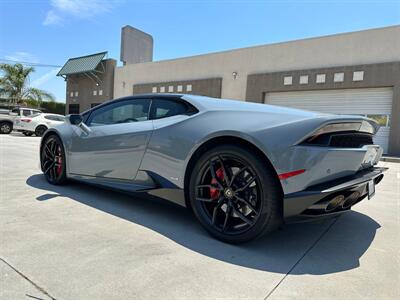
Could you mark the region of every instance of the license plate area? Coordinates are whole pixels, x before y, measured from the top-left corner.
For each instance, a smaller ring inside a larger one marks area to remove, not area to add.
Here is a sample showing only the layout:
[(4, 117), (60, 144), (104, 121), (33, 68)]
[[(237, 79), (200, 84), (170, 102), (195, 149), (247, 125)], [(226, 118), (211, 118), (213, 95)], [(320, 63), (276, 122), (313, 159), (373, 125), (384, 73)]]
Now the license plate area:
[(368, 183), (367, 187), (368, 191), (368, 199), (371, 199), (375, 194), (375, 184), (374, 180), (370, 180)]

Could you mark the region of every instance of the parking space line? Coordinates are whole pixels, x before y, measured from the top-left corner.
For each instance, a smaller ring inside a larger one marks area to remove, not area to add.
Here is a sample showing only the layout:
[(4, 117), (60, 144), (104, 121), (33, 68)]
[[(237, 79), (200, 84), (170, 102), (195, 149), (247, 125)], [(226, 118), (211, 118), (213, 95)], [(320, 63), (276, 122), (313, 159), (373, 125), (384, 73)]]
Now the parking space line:
[(279, 286), (286, 278), (296, 267), (303, 259), (317, 244), (328, 232), (330, 230), (340, 217), (339, 215), (338, 217), (334, 219), (334, 220), (321, 234), (315, 241), (304, 253), (290, 269), (281, 279), (273, 288), (267, 295), (264, 299), (264, 300), (268, 299)]
[[(53, 300), (56, 300), (56, 298), (52, 296), (45, 290), (30, 279), (28, 277), (13, 266), (4, 259), (0, 257), (0, 261), (2, 261), (3, 262), (18, 274), (26, 280), (31, 284), (39, 291), (48, 297)], [(28, 297), (32, 297), (31, 295), (27, 295)]]

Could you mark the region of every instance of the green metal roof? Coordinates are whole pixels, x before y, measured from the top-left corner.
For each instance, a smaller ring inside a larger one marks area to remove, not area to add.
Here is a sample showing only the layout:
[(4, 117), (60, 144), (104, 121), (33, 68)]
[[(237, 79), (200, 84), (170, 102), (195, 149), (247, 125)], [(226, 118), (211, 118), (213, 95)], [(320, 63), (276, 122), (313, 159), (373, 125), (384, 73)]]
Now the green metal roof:
[(102, 53), (98, 53), (81, 57), (71, 58), (67, 61), (58, 73), (57, 76), (69, 75), (74, 74), (87, 72), (94, 71), (99, 64), (108, 52), (100, 52)]

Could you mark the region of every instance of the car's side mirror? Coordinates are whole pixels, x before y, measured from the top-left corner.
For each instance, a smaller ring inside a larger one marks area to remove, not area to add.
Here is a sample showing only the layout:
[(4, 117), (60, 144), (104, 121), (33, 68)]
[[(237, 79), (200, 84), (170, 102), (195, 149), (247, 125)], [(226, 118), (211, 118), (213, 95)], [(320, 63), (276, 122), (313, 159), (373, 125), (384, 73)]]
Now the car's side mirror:
[(78, 114), (73, 114), (69, 115), (69, 120), (70, 124), (78, 126), (83, 122), (82, 116)]

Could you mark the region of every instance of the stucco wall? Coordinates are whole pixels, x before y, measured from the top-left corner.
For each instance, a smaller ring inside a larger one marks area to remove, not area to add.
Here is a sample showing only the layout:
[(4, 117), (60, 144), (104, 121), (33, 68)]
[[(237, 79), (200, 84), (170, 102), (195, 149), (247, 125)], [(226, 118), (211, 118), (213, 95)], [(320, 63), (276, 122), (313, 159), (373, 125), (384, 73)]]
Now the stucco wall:
[[(133, 94), (133, 85), (155, 82), (161, 82), (222, 77), (222, 90), (221, 97), (244, 100), (246, 96), (247, 75), (257, 73), (339, 66), (400, 61), (400, 26), (390, 27), (295, 41), (259, 46), (178, 59), (146, 63), (134, 64), (116, 68), (115, 74), (114, 93), (115, 98)], [(235, 80), (232, 75), (233, 71), (239, 73)]]
[[(68, 76), (66, 90), (66, 114), (69, 114), (69, 104), (80, 104), (80, 113), (90, 108), (92, 103), (101, 103), (114, 98), (114, 76), (116, 64), (116, 60), (110, 59), (101, 61), (103, 62), (104, 70), (100, 65), (96, 68), (104, 73), (97, 73), (97, 76), (101, 79), (101, 83), (97, 86), (95, 81), (83, 74), (72, 75)], [(93, 95), (93, 90), (97, 91), (97, 95)], [(102, 90), (102, 95), (98, 94), (98, 90)], [(74, 95), (78, 91), (78, 96)], [(74, 96), (71, 96), (72, 92)]]

